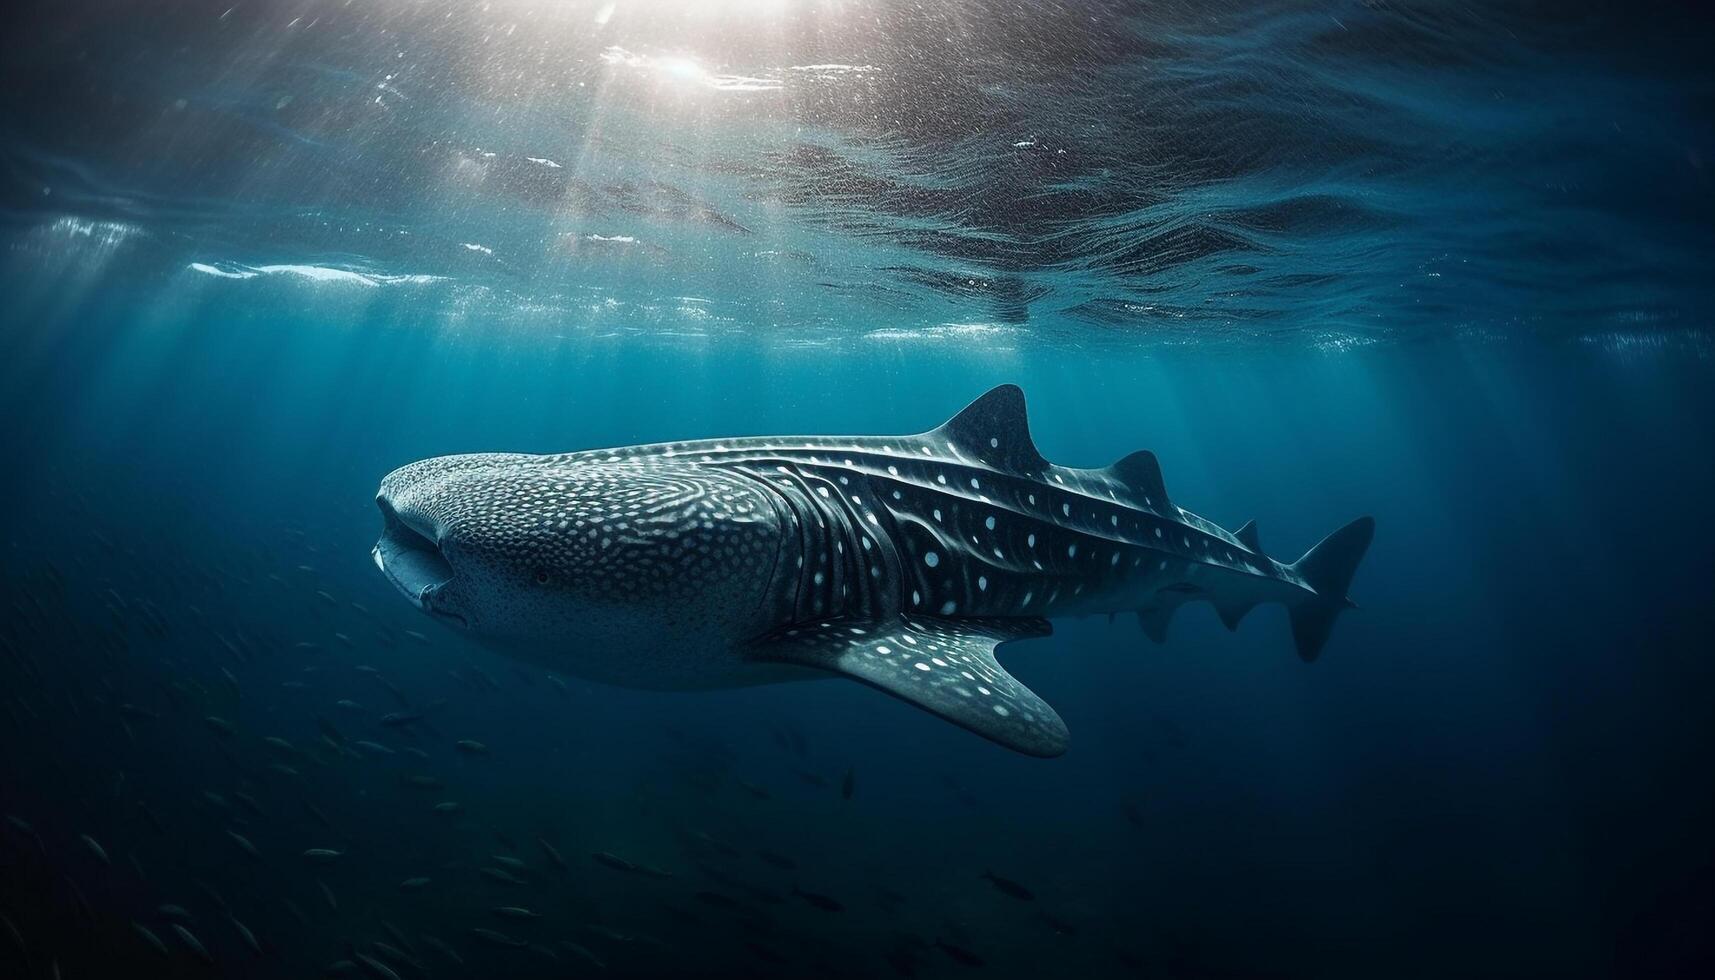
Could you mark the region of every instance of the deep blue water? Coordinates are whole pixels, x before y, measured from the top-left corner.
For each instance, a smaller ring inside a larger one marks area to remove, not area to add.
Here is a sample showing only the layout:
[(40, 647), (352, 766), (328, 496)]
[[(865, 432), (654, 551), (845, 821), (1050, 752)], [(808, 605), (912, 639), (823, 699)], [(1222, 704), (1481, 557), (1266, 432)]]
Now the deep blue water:
[[(0, 971), (19, 976), (1266, 976), (1678, 976), (1708, 969), (1714, 904), (1715, 371), (1711, 359), (1713, 93), (1697, 14), (1589, 5), (811, 3), (227, 3), (79, 3), (11, 12), (0, 45), (0, 505), (0, 707)], [(491, 450), (549, 452), (719, 435), (921, 432), (1003, 381), (1024, 387), (1037, 446), (1055, 463), (1094, 467), (1151, 448), (1176, 502), (1231, 529), (1255, 518), (1266, 550), (1286, 560), (1362, 513), (1379, 527), (1327, 652), (1309, 666), (1295, 658), (1283, 609), (1265, 606), (1229, 633), (1206, 605), (1187, 607), (1158, 647), (1129, 618), (1056, 621), (1054, 636), (1006, 647), (1002, 663), (1062, 714), (1073, 748), (1054, 761), (1023, 758), (856, 683), (689, 693), (633, 692), (510, 661), (409, 608), (370, 563), (380, 476), (424, 456)], [(599, 851), (672, 873), (658, 879), (602, 866)], [(1028, 887), (1029, 901), (994, 888), (985, 870)], [(384, 725), (395, 711), (425, 711), (428, 725)]]

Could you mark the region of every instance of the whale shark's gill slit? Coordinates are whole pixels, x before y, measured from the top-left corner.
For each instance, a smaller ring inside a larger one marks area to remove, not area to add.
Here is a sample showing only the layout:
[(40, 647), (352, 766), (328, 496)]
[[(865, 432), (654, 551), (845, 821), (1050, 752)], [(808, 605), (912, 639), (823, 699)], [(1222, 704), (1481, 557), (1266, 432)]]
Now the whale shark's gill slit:
[[(821, 599), (821, 589), (817, 582), (818, 556), (825, 545), (825, 520), (820, 520), (809, 490), (791, 471), (777, 468), (764, 471), (753, 465), (738, 465), (730, 471), (752, 480), (766, 491), (765, 496), (775, 510), (783, 528), (780, 552), (773, 565), (769, 589), (777, 604), (777, 618), (785, 622), (805, 622), (831, 614)], [(826, 571), (822, 570), (823, 586), (827, 580)]]
[(786, 537), (798, 550), (782, 563), (776, 578), (795, 573), (796, 581), (780, 580), (775, 587), (790, 622), (804, 623), (838, 618), (867, 621), (898, 612), (899, 560), (891, 545), (891, 518), (872, 496), (874, 489), (860, 468), (830, 468), (832, 464), (815, 464), (782, 455), (765, 460), (748, 460), (733, 468), (765, 487), (787, 530)]

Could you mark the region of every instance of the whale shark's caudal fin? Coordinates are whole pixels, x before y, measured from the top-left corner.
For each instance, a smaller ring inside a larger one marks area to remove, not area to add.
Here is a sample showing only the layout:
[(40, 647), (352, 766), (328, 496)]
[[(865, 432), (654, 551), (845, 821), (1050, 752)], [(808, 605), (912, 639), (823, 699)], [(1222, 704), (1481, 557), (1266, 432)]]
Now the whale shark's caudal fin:
[(1340, 612), (1355, 605), (1346, 594), (1352, 578), (1373, 537), (1374, 519), (1366, 516), (1358, 519), (1332, 533), (1304, 554), (1291, 568), (1316, 593), (1289, 608), (1290, 621), (1299, 656), (1306, 662), (1314, 661), (1327, 641), (1334, 621)]
[(1001, 667), (994, 658), (994, 647), (1009, 640), (1048, 635), (1052, 630), (1047, 620), (1030, 618), (953, 620), (923, 617), (881, 623), (845, 620), (789, 628), (753, 643), (747, 653), (757, 661), (794, 664), (839, 673), (878, 688), (1014, 750), (1042, 758), (1064, 754), (1069, 738), (1065, 725), (1053, 709)]

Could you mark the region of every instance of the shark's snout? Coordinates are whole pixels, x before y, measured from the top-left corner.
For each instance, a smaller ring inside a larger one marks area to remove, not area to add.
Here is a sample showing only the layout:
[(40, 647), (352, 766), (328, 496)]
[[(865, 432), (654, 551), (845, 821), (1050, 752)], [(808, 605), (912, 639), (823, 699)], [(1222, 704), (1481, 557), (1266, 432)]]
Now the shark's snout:
[(423, 610), (463, 624), (463, 618), (437, 601), (442, 591), (453, 579), (454, 569), (443, 552), (437, 529), (424, 515), (408, 506), (400, 507), (384, 487), (376, 499), (384, 521), (381, 535), (372, 552), (373, 560), (382, 573), (411, 601)]

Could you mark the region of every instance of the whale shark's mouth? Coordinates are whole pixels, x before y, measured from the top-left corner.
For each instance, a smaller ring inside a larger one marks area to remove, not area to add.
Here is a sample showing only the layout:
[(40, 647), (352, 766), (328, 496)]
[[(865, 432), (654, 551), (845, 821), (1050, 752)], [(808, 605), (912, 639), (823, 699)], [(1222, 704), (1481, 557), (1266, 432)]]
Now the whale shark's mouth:
[(434, 539), (426, 532), (430, 528), (422, 519), (412, 520), (412, 514), (401, 514), (384, 494), (376, 499), (384, 518), (384, 529), (372, 552), (372, 556), (378, 568), (408, 599), (425, 611), (446, 614), (444, 610), (431, 608), (430, 600), (432, 592), (451, 581), (454, 571)]

